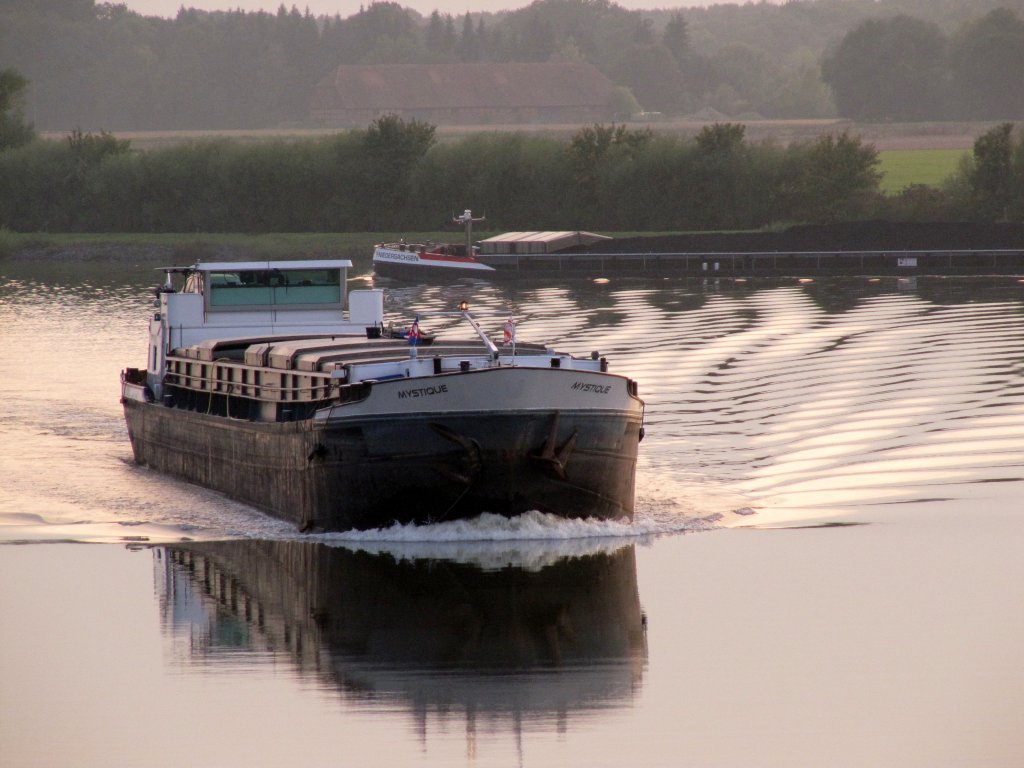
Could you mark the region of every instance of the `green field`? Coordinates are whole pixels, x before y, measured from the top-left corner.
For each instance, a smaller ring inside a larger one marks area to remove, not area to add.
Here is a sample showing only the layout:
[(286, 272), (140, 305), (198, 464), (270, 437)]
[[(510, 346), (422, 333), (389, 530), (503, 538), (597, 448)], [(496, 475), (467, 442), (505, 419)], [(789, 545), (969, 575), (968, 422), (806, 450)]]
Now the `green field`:
[(947, 178), (956, 172), (961, 157), (968, 153), (966, 149), (902, 149), (879, 151), (880, 164), (879, 168), (883, 175), (881, 187), (884, 194), (896, 194), (906, 187), (915, 184), (939, 185)]

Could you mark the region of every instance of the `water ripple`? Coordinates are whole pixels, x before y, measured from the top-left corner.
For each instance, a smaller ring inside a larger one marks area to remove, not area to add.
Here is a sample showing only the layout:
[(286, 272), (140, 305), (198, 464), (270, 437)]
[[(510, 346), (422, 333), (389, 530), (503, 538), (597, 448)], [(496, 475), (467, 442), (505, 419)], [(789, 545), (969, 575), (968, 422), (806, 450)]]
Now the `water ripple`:
[[(637, 379), (646, 402), (646, 432), (637, 469), (637, 519), (629, 535), (639, 536), (781, 518), (800, 519), (860, 514), (873, 505), (956, 504), (961, 508), (1018, 493), (1024, 459), (1024, 327), (1020, 285), (971, 280), (868, 283), (852, 280), (797, 285), (699, 284), (670, 280), (614, 280), (608, 285), (571, 280), (549, 285), (466, 282), (451, 286), (390, 286), (387, 309), (404, 317), (470, 302), (485, 328), (498, 334), (507, 316), (517, 317), (519, 339), (549, 342), (559, 349), (583, 355), (595, 350), (609, 358), (613, 372)], [(282, 536), (286, 531), (260, 514), (202, 490), (132, 466), (117, 398), (117, 371), (144, 358), (143, 335), (152, 297), (145, 292), (153, 270), (140, 265), (124, 283), (80, 268), (87, 278), (0, 276), (0, 394), (6, 405), (0, 428), (0, 468), (6, 480), (0, 511), (4, 540), (86, 536), (83, 526), (93, 526), (97, 536), (124, 535), (124, 526), (150, 526), (155, 537)], [(452, 318), (427, 317), (425, 329), (446, 336), (466, 334)], [(598, 538), (617, 534), (539, 528), (544, 538)], [(448, 527), (431, 533), (469, 540), (476, 532)], [(500, 539), (508, 534), (491, 526), (487, 535)]]

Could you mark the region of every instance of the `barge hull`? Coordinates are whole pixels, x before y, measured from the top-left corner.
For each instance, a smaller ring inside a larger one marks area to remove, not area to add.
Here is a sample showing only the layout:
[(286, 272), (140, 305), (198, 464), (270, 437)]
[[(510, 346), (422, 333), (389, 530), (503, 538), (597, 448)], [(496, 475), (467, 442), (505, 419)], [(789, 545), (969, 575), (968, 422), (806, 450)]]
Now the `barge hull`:
[(633, 514), (634, 475), (642, 418), (642, 411), (541, 410), (529, 411), (407, 414), (384, 420), (372, 416), (273, 423), (237, 420), (126, 398), (124, 410), (136, 462), (220, 492), (264, 510), (303, 529), (341, 530), (379, 528), (395, 523), (425, 523), (469, 517), (488, 512), (512, 515), (534, 509), (565, 517), (629, 518)]
[(486, 279), (495, 275), (495, 269), (487, 265), (478, 264), (471, 266), (460, 266), (452, 264), (441, 264), (426, 262), (411, 263), (407, 264), (382, 261), (374, 261), (373, 266), (375, 274), (380, 277), (402, 280), (419, 282), (425, 279), (455, 279), (473, 277)]

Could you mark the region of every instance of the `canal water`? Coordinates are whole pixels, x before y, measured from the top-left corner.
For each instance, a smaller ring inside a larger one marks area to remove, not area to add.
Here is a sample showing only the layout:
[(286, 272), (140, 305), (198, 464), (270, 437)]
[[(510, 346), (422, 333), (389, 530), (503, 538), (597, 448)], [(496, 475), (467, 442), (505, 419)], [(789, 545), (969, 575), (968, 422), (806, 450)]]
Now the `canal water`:
[[(0, 262), (0, 760), (5, 766), (562, 766), (1012, 766), (1024, 763), (1024, 610), (1024, 285), (1014, 277), (689, 282), (622, 278), (440, 286), (388, 285), (388, 311), (405, 315), (468, 301), (494, 332), (511, 312), (519, 319), (518, 336), (581, 355), (598, 350), (616, 372), (638, 379), (647, 406), (637, 485), (637, 517), (630, 523), (568, 522), (532, 515), (349, 534), (308, 535), (210, 492), (134, 466), (118, 404), (120, 368), (142, 365), (157, 263), (125, 256), (38, 263), (9, 258)], [(441, 320), (426, 331), (453, 333)]]

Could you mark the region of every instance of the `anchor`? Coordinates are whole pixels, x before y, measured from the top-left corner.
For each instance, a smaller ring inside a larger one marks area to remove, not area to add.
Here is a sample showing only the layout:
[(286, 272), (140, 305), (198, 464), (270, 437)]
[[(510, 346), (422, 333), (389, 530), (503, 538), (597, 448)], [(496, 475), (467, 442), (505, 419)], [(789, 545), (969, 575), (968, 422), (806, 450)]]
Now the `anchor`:
[(439, 473), (456, 482), (469, 486), (473, 483), (483, 467), (483, 460), (479, 443), (475, 439), (464, 436), (439, 423), (429, 423), (430, 428), (441, 437), (462, 447), (465, 453), (461, 458), (463, 473), (456, 472), (448, 467), (439, 465), (435, 467)]
[(531, 455), (530, 459), (540, 465), (559, 479), (563, 481), (567, 480), (565, 466), (574, 448), (577, 437), (578, 431), (574, 431), (561, 447), (556, 448), (560, 413), (556, 411), (553, 417), (550, 432), (539, 452)]

